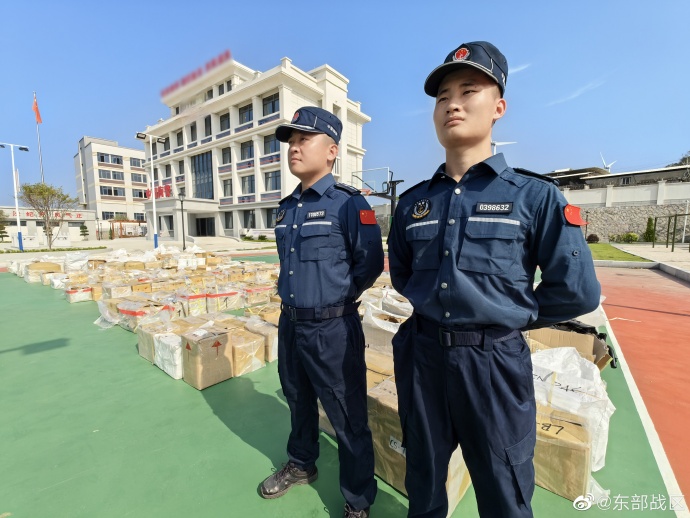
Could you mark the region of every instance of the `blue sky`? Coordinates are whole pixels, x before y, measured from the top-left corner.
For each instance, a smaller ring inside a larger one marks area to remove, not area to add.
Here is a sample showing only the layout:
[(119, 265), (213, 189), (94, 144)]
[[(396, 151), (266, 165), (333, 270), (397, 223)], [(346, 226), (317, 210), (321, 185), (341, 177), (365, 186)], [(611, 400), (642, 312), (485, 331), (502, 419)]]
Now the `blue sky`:
[[(236, 60), (258, 71), (273, 68), (284, 55), (305, 71), (327, 63), (350, 79), (350, 95), (373, 120), (364, 128), (365, 168), (389, 166), (407, 187), (431, 175), (445, 155), (436, 140), (431, 117), (433, 101), (423, 93), (424, 78), (460, 42), (484, 39), (492, 42), (505, 53), (511, 70), (506, 91), (508, 114), (494, 128), (494, 139), (519, 143), (502, 148), (510, 164), (539, 172), (601, 165), (600, 151), (613, 166), (613, 173), (667, 165), (690, 150), (690, 68), (687, 61), (690, 48), (690, 2), (661, 0), (653, 3), (639, 1), (521, 2), (496, 0), (491, 2), (359, 2), (205, 2), (80, 2), (67, 0), (63, 2), (4, 2), (0, 14), (0, 141), (31, 146), (30, 153), (14, 153), (23, 183), (40, 181), (35, 121), (31, 106), (35, 89), (44, 123), (40, 127), (46, 181), (76, 193), (73, 160), (80, 137), (86, 135), (116, 140), (123, 146), (142, 147), (133, 134), (170, 113), (160, 101), (160, 89), (229, 48)], [(0, 205), (13, 205), (9, 149), (0, 149)]]

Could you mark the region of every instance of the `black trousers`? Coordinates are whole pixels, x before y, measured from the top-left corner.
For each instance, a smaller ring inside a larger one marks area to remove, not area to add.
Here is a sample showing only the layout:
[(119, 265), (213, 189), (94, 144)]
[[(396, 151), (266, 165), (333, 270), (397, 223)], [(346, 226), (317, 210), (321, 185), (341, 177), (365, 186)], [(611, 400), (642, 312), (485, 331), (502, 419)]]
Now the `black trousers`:
[(366, 386), (366, 366), (364, 358), (364, 338), (358, 313), (321, 321), (303, 320), (293, 321), (283, 313), (279, 321), (278, 367), (281, 384), (291, 412), (291, 430), (287, 447), (289, 459), (302, 469), (313, 467), (319, 455), (317, 396), (320, 401), (336, 433), (340, 468), (340, 487), (345, 500), (355, 509), (363, 509), (373, 504), (377, 490), (374, 474), (374, 458), (371, 432), (368, 426)]
[(536, 439), (536, 412), (530, 352), (521, 333), (489, 329), (473, 333), (477, 340), (464, 340), (464, 345), (449, 346), (448, 335), (440, 336), (439, 330), (414, 315), (402, 325), (393, 340), (396, 382), (398, 391), (400, 415), (407, 455), (406, 488), (409, 494), (409, 517), (447, 517), (448, 501), (445, 487), (449, 460), (456, 447), (460, 445), (474, 485), (480, 517), (532, 517), (531, 500), (534, 490), (535, 473), (532, 461)]

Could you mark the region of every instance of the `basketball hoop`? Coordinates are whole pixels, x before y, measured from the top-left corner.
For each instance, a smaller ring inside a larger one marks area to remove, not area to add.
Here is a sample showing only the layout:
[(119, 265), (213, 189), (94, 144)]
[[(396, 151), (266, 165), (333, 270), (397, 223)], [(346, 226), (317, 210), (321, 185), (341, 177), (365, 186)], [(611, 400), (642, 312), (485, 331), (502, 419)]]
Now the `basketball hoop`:
[(364, 188), (360, 190), (360, 191), (363, 196), (367, 196), (371, 195), (372, 191), (373, 190), (366, 188)]

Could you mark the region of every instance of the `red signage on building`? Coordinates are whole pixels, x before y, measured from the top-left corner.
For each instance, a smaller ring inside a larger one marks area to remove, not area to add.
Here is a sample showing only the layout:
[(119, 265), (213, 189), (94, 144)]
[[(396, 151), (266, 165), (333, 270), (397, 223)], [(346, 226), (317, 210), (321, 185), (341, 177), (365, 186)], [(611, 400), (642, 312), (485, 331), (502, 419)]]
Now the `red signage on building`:
[[(155, 186), (155, 198), (157, 199), (167, 197), (172, 197), (171, 187), (169, 184), (164, 186)], [(151, 199), (151, 191), (152, 190), (148, 189), (144, 192), (147, 199)]]
[(231, 53), (229, 49), (207, 62), (204, 67), (200, 67), (181, 78), (162, 90), (161, 93), (161, 97), (165, 97), (180, 88), (202, 77), (205, 73), (210, 71), (225, 62), (231, 59)]

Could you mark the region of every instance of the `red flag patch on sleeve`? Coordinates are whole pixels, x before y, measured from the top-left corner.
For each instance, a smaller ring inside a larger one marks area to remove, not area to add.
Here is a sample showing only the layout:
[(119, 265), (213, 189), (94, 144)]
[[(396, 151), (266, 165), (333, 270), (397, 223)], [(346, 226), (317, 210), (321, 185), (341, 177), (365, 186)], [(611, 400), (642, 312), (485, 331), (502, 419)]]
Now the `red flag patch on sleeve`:
[(374, 210), (360, 210), (360, 221), (362, 224), (369, 225), (375, 224), (377, 223), (375, 214)]
[(567, 222), (573, 225), (579, 226), (583, 226), (587, 224), (581, 217), (581, 208), (573, 205), (568, 204), (564, 209), (565, 218)]

